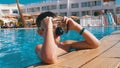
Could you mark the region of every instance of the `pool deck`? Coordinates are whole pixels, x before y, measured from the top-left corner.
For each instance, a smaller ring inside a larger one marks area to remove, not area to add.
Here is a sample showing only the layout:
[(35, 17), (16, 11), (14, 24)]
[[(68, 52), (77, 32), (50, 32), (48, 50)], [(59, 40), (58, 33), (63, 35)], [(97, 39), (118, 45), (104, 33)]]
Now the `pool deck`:
[(101, 46), (99, 48), (95, 49), (90, 49), (82, 50), (74, 51), (65, 55), (59, 57), (59, 61), (60, 60), (58, 63), (49, 65), (43, 64), (41, 63), (33, 65), (27, 68), (120, 68), (120, 30), (118, 31), (113, 32), (111, 35), (106, 36), (100, 40), (101, 42)]

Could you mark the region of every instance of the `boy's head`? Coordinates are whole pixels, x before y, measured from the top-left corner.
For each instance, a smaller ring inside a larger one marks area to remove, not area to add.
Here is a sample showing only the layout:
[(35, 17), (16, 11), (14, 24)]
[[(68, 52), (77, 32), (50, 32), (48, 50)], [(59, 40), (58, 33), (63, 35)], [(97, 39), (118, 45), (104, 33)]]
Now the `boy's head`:
[[(43, 35), (43, 31), (45, 30), (43, 28), (41, 28), (42, 27), (42, 24), (41, 23), (44, 20), (44, 18), (46, 18), (48, 16), (48, 17), (51, 17), (55, 19), (52, 20), (52, 23), (53, 23), (53, 33), (58, 36), (62, 35), (64, 31), (62, 27), (59, 27), (62, 26), (62, 22), (61, 22), (63, 18), (60, 17), (59, 18), (56, 18), (58, 16), (52, 12), (49, 11), (47, 12), (42, 13), (37, 17), (37, 19), (36, 19), (36, 24), (38, 28), (38, 32), (40, 35)], [(64, 25), (65, 28), (65, 25)], [(59, 20), (59, 19), (61, 19)], [(40, 28), (39, 28), (40, 27)]]
[(54, 12), (47, 11), (49, 12), (44, 12), (39, 15), (36, 20), (36, 24), (38, 28), (39, 27), (41, 26), (41, 21), (48, 16), (49, 17), (54, 17), (52, 18), (56, 17), (56, 14), (52, 13)]

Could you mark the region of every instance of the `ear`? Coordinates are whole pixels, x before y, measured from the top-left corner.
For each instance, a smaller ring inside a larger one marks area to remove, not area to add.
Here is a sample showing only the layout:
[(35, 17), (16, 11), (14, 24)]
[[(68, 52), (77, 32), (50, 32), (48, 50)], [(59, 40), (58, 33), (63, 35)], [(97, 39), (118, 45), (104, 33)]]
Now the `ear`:
[(43, 31), (41, 30), (37, 30), (37, 31), (39, 35), (43, 35)]

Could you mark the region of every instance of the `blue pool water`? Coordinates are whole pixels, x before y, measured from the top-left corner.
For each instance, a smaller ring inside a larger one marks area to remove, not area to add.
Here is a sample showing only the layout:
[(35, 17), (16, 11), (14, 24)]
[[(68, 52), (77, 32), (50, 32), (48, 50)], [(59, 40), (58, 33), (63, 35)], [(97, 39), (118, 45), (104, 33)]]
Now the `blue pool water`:
[[(0, 68), (23, 68), (33, 64), (37, 63), (41, 61), (37, 56), (34, 49), (37, 44), (41, 44), (43, 42), (43, 38), (37, 34), (37, 29), (1, 29), (0, 32)], [(118, 30), (120, 30), (120, 27), (90, 27), (88, 28), (87, 26), (87, 29), (91, 32), (99, 39), (100, 39), (104, 36), (108, 35), (112, 32)], [(74, 40), (83, 40), (83, 37), (79, 35), (76, 31), (70, 31), (66, 34), (64, 34), (60, 37), (62, 37), (61, 40), (62, 41), (69, 39)]]

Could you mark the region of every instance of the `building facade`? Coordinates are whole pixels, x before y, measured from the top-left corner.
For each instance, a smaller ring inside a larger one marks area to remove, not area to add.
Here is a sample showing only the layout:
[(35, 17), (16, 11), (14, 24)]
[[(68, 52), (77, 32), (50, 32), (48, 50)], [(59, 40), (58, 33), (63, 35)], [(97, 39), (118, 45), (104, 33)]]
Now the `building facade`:
[(94, 15), (94, 12), (102, 10), (107, 9), (116, 14), (120, 14), (120, 7), (115, 4), (115, 0), (108, 0), (110, 1), (106, 0), (52, 0), (52, 1), (37, 3), (30, 4), (23, 6), (22, 7), (23, 13), (32, 14), (41, 13), (47, 11), (51, 11), (59, 15), (64, 16), (77, 16), (81, 17), (79, 16), (90, 15)]
[[(15, 15), (19, 14), (17, 7), (17, 5), (15, 4), (0, 4), (0, 16)], [(20, 6), (23, 6), (21, 3)]]
[[(44, 2), (44, 1), (40, 3), (35, 3), (24, 5), (20, 5), (22, 9), (23, 13), (28, 14), (37, 14), (47, 11), (51, 11), (59, 15), (64, 16), (78, 16), (80, 17), (86, 15), (94, 15), (94, 12), (106, 9), (108, 9), (112, 12), (116, 14), (120, 14), (120, 6), (119, 6), (114, 3), (116, 3), (115, 1), (117, 0), (51, 0)], [(15, 4), (0, 4), (0, 16), (4, 16), (12, 14), (14, 15), (15, 13), (15, 15), (19, 13), (17, 7), (17, 5)]]
[[(51, 0), (47, 1), (49, 0), (38, 3), (34, 3), (25, 5), (22, 5), (20, 4), (23, 14), (26, 14), (25, 17), (26, 17), (27, 14), (27, 17), (28, 18), (23, 18), (26, 19), (33, 18), (33, 22), (35, 22), (35, 20), (38, 14), (43, 13), (41, 12), (51, 11), (57, 14), (57, 15), (64, 16), (76, 16), (81, 17), (79, 18), (83, 20), (79, 20), (82, 22), (83, 26), (89, 25), (90, 24), (95, 25), (97, 24), (92, 22), (99, 22), (97, 25), (101, 25), (101, 19), (97, 20), (96, 18), (96, 20), (90, 21), (88, 20), (92, 20), (92, 19), (84, 19), (86, 20), (82, 19), (86, 16), (94, 16), (95, 12), (101, 12), (99, 11), (107, 9), (109, 10), (113, 13), (119, 15), (120, 13), (120, 6), (118, 5), (116, 5), (116, 0)], [(18, 13), (17, 5), (15, 4), (0, 4), (0, 19), (5, 20), (6, 18), (3, 19), (2, 17), (8, 16), (11, 15), (18, 15), (15, 17), (19, 16), (19, 11)], [(91, 23), (87, 23), (86, 25), (86, 21), (87, 21), (91, 22)], [(9, 18), (8, 20), (10, 20)]]
[[(8, 26), (10, 23), (10, 22), (15, 23), (19, 21), (15, 18), (18, 16), (19, 16), (18, 7), (17, 9), (17, 4), (0, 4), (0, 20), (2, 20), (5, 25), (6, 22)], [(20, 4), (20, 6), (24, 6), (22, 5)], [(1, 25), (0, 24), (0, 26), (1, 26)]]

